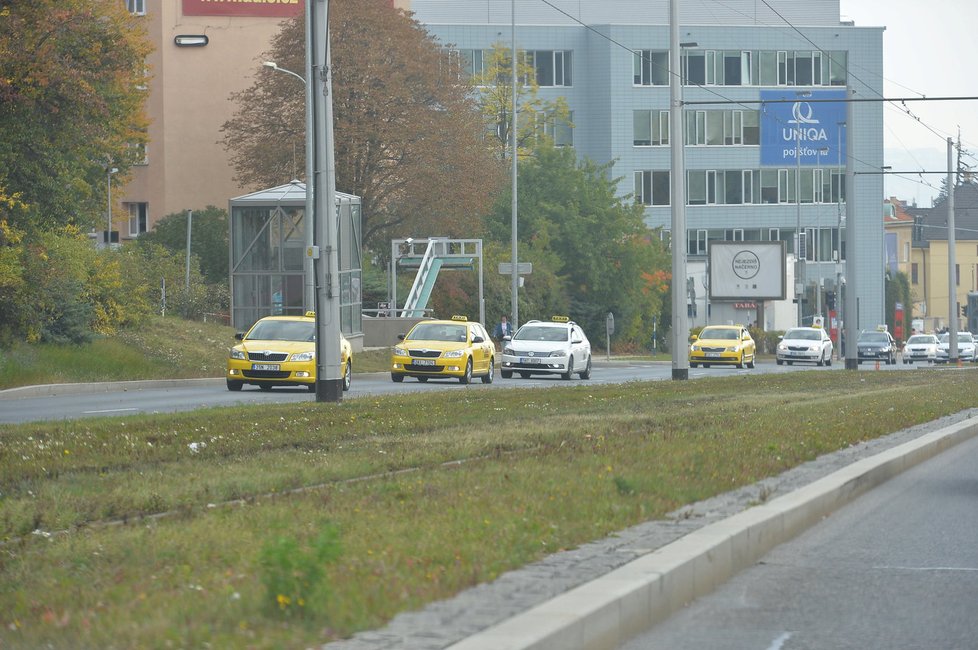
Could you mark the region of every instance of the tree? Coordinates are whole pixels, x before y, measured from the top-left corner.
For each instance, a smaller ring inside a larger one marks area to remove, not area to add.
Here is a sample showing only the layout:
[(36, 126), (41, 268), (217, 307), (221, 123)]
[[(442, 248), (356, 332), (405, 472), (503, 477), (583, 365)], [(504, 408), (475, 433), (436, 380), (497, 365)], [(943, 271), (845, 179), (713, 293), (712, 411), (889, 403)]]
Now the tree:
[(132, 145), (145, 142), (144, 92), (137, 87), (144, 82), (144, 60), (151, 50), (141, 23), (133, 19), (122, 3), (99, 0), (34, 0), (0, 5), (0, 131), (3, 135), (0, 151), (0, 188), (17, 195), (27, 210), (1, 214), (14, 227), (29, 234), (71, 224), (86, 230), (99, 223), (105, 205), (106, 167), (116, 167), (123, 178), (130, 165)]
[[(521, 158), (537, 147), (553, 144), (553, 130), (558, 125), (572, 129), (569, 108), (565, 98), (559, 97), (551, 102), (538, 98), (539, 85), (534, 67), (528, 62), (527, 52), (517, 51), (518, 64), (517, 103), (517, 149)], [(499, 158), (504, 158), (511, 147), (512, 129), (512, 50), (496, 43), (485, 62), (484, 73), (473, 76), (472, 83), (478, 91), (486, 136)]]
[[(191, 254), (198, 259), (201, 273), (209, 284), (227, 284), (229, 275), (228, 211), (209, 205), (205, 210), (192, 212)], [(158, 244), (177, 254), (184, 255), (186, 251), (187, 229), (187, 212), (181, 212), (168, 215), (156, 223), (152, 231), (144, 234), (137, 241), (138, 245)]]
[[(521, 262), (536, 255), (560, 277), (565, 286), (569, 315), (590, 333), (603, 331), (607, 311), (615, 314), (617, 340), (634, 344), (644, 344), (651, 332), (651, 318), (659, 314), (668, 288), (668, 255), (663, 244), (644, 224), (642, 206), (624, 201), (616, 195), (617, 180), (609, 177), (610, 165), (600, 166), (588, 160), (578, 161), (574, 151), (543, 146), (536, 149), (534, 155), (520, 162), (519, 205), (519, 245)], [(510, 197), (504, 196), (498, 201), (489, 226), (491, 236), (498, 241), (508, 241), (510, 236)], [(532, 299), (537, 268), (535, 263), (534, 274), (528, 278), (521, 301)], [(548, 318), (550, 314), (524, 313), (521, 306), (521, 318)]]
[[(330, 29), (337, 188), (362, 198), (363, 239), (366, 246), (384, 251), (391, 237), (427, 235), (472, 236), (481, 232), (479, 216), (487, 210), (503, 172), (482, 143), (481, 117), (466, 85), (453, 76), (447, 58), (422, 27), (405, 13), (390, 8), (384, 0), (333, 0), (330, 4)], [(304, 94), (290, 75), (267, 73), (257, 75), (252, 87), (231, 97), (240, 108), (222, 127), (238, 182), (255, 187), (285, 183), (293, 172), (293, 144), (304, 140)], [(304, 71), (304, 16), (284, 23), (265, 57), (292, 71)], [(297, 152), (304, 159), (303, 146)]]

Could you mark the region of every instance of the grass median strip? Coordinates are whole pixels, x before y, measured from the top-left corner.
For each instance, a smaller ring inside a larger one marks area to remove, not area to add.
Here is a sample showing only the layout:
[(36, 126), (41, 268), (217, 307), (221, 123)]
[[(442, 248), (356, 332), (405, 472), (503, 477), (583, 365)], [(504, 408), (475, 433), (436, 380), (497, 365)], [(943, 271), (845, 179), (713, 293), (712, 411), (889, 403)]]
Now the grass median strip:
[[(191, 413), (12, 426), (0, 432), (0, 557), (0, 644), (12, 647), (142, 646), (304, 647), (380, 626), (401, 610), (416, 608), (564, 548), (570, 548), (707, 497), (768, 477), (819, 455), (973, 406), (975, 372), (952, 370), (930, 372), (798, 372), (785, 375), (732, 376), (695, 381), (492, 391), (467, 386), (435, 394), (351, 399), (339, 404), (301, 404), (205, 410)], [(166, 518), (107, 528), (95, 524), (150, 516), (170, 512)]]

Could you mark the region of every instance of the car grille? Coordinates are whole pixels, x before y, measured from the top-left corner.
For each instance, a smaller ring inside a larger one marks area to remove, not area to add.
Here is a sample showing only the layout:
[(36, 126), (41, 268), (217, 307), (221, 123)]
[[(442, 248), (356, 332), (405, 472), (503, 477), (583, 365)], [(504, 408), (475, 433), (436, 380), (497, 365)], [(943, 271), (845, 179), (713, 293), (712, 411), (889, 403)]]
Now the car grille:
[(726, 347), (707, 347), (705, 346), (701, 348), (701, 351), (706, 352), (724, 352), (726, 349)]
[(417, 358), (436, 358), (441, 355), (441, 351), (437, 350), (419, 349), (421, 350), (409, 350), (409, 356)]
[(802, 352), (806, 352), (810, 351), (810, 350), (809, 346), (793, 346), (789, 345), (787, 349), (791, 351)]
[(267, 371), (243, 370), (242, 372), (244, 377), (250, 379), (285, 379), (289, 377), (290, 373), (287, 371)]
[(552, 352), (548, 351), (514, 351), (512, 356), (523, 357), (548, 358)]
[(250, 361), (267, 362), (282, 362), (286, 360), (288, 356), (288, 353), (276, 352), (263, 351), (259, 352), (249, 352), (248, 356)]
[(440, 372), (445, 368), (442, 366), (433, 366), (409, 364), (405, 364), (404, 369), (408, 371), (433, 372)]

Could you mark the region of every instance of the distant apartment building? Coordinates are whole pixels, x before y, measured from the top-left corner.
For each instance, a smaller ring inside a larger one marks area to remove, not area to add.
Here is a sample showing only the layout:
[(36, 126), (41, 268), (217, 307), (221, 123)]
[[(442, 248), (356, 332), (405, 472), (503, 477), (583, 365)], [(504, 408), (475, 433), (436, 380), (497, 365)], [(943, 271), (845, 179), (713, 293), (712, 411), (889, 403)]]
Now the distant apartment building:
[[(281, 22), (304, 12), (304, 0), (123, 0), (131, 13), (143, 19), (154, 50), (146, 62), (147, 82), (148, 143), (141, 163), (133, 168), (131, 181), (120, 188), (113, 187), (113, 227), (125, 241), (151, 229), (158, 220), (169, 214), (213, 205), (226, 208), (229, 199), (263, 188), (243, 187), (233, 180), (234, 173), (222, 143), (221, 125), (233, 116), (235, 108), (228, 96), (253, 84), (255, 74), (271, 73), (261, 67), (260, 55), (269, 49), (272, 36), (279, 31)], [(407, 0), (388, 0), (389, 5), (404, 8)], [(304, 92), (297, 80), (296, 93)]]
[[(839, 0), (756, 2), (752, 0), (705, 1), (680, 3), (686, 175), (688, 253), (692, 262), (706, 259), (711, 241), (784, 241), (789, 255), (798, 254), (804, 260), (788, 298), (799, 289), (808, 325), (817, 302), (826, 305), (844, 281), (847, 250), (857, 251), (859, 327), (875, 327), (883, 318), (883, 236), (879, 218), (883, 189), (883, 114), (881, 102), (845, 103), (850, 87), (860, 99), (882, 98), (882, 27), (863, 27), (840, 21)], [(537, 1), (475, 0), (467, 2), (412, 0), (409, 8), (432, 35), (459, 60), (461, 75), (481, 73), (493, 45), (511, 47), (515, 5), (516, 45), (534, 65), (542, 99), (567, 98), (574, 128), (554, 131), (556, 141), (599, 163), (612, 163), (620, 194), (644, 205), (647, 224), (667, 234), (671, 224), (669, 115), (670, 95), (668, 0)], [(714, 305), (713, 321), (749, 322), (756, 305), (733, 301)], [(850, 158), (857, 170), (854, 198), (845, 197), (846, 129), (850, 114), (853, 128)]]

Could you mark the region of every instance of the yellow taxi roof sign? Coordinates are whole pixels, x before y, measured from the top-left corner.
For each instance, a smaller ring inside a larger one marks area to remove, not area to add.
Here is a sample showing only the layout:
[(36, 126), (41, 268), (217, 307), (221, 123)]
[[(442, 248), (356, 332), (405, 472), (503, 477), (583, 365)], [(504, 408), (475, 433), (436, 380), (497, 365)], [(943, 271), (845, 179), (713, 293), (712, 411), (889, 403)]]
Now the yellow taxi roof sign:
[(561, 316), (555, 315), (556, 316), (552, 316), (551, 320), (554, 322), (558, 322), (565, 323), (569, 322), (569, 317), (565, 316)]
[(316, 312), (312, 310), (305, 312), (304, 316), (310, 318), (315, 318), (316, 314)]
[(468, 320), (467, 316), (463, 315), (453, 315), (450, 320), (457, 321), (468, 321)]

